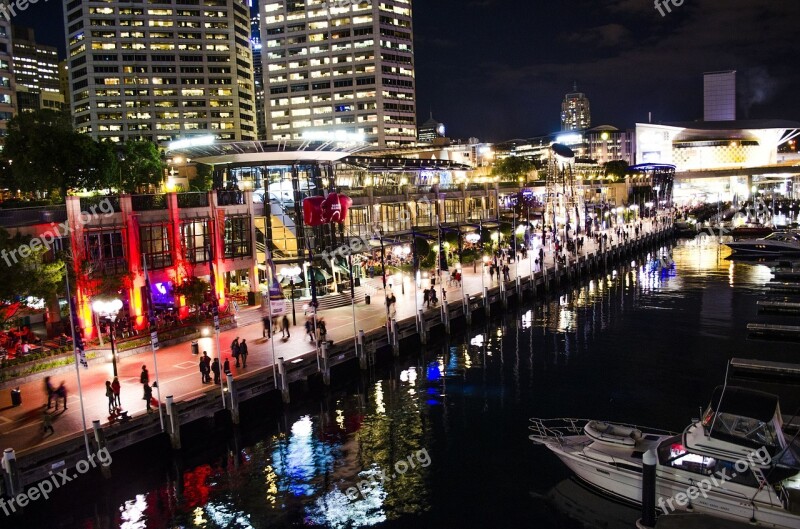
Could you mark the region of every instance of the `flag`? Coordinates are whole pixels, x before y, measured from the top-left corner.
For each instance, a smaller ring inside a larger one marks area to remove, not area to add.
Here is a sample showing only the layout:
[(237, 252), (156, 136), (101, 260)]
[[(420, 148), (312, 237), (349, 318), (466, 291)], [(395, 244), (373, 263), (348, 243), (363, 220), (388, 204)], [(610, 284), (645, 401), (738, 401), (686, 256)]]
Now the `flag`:
[(146, 264), (146, 259), (145, 257), (144, 272), (145, 278), (146, 302), (147, 306), (148, 320), (152, 346), (155, 351), (159, 348), (154, 309), (151, 286)]
[(85, 346), (82, 335), (82, 328), (81, 328), (78, 320), (76, 307), (77, 305), (74, 297), (70, 297), (69, 303), (70, 305), (70, 312), (74, 333), (74, 348), (77, 362), (84, 367), (88, 369), (88, 363), (85, 354)]

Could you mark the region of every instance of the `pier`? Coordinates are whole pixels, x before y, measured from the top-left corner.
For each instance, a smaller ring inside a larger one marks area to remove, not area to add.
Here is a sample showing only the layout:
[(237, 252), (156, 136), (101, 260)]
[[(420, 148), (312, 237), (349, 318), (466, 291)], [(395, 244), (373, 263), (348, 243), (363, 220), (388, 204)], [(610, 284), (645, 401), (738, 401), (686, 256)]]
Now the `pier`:
[[(223, 357), (227, 356), (230, 340), (238, 335), (247, 339), (250, 349), (247, 369), (232, 367), (232, 375), (219, 386), (201, 383), (196, 356), (192, 356), (188, 342), (159, 350), (165, 425), (163, 431), (158, 413), (144, 414), (137, 376), (142, 364), (148, 365), (153, 380), (152, 356), (148, 353), (124, 359), (120, 374), (123, 385), (123, 407), (131, 412), (129, 421), (108, 423), (102, 382), (110, 377), (108, 365), (98, 366), (83, 372), (88, 423), (102, 418), (98, 425), (101, 436), (92, 435), (90, 425), (91, 451), (99, 451), (101, 441), (112, 453), (150, 438), (166, 435), (175, 449), (182, 445), (181, 425), (229, 413), (232, 422), (238, 423), (238, 405), (254, 398), (278, 392), (286, 403), (291, 399), (291, 385), (313, 383), (330, 384), (336, 368), (348, 364), (367, 369), (380, 360), (408, 352), (413, 342), (429, 343), (432, 336), (448, 333), (448, 328), (493, 313), (511, 302), (519, 303), (524, 299), (538, 299), (589, 278), (609, 274), (614, 266), (624, 264), (672, 239), (672, 225), (645, 222), (645, 231), (639, 238), (605, 246), (602, 251), (592, 245), (564, 266), (556, 264), (549, 255), (543, 269), (533, 264), (534, 255), (511, 264), (511, 281), (493, 280), (485, 273), (473, 273), (467, 264), (462, 285), (447, 285), (445, 300), (435, 307), (424, 307), (415, 285), (396, 282), (390, 287), (399, 300), (396, 318), (387, 321), (383, 292), (374, 284), (366, 283), (365, 288), (372, 289), (372, 305), (361, 304), (322, 311), (319, 315), (325, 317), (333, 344), (318, 349), (304, 338), (301, 326), (291, 328), (292, 338), (284, 343), (277, 334), (271, 341), (261, 338), (260, 309), (245, 310), (238, 318), (239, 328), (223, 332)], [(57, 436), (43, 439), (39, 432), (42, 409), (42, 389), (40, 380), (23, 385), (23, 407), (4, 410), (0, 416), (7, 420), (0, 426), (1, 444), (16, 451), (16, 478), (21, 488), (44, 479), (55, 469), (72, 468), (87, 456), (79, 417), (77, 393), (71, 392), (66, 420), (56, 422)], [(199, 346), (213, 357), (218, 356), (209, 338)]]

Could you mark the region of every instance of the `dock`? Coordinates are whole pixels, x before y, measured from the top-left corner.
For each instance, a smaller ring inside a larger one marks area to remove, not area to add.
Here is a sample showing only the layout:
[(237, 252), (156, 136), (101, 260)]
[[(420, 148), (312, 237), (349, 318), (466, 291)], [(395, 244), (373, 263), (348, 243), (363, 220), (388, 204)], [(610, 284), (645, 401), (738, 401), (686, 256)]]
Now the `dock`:
[(754, 526), (746, 522), (739, 522), (715, 517), (703, 514), (683, 514), (677, 514), (663, 515), (658, 517), (655, 529), (742, 529), (751, 528)]
[(780, 281), (800, 281), (800, 269), (778, 269), (773, 274), (774, 279)]
[(791, 313), (793, 314), (800, 313), (800, 303), (796, 302), (791, 302), (771, 301), (761, 300), (757, 302), (757, 306), (760, 312), (771, 313)]
[(749, 323), (747, 326), (748, 333), (752, 335), (768, 338), (787, 338), (800, 339), (800, 326)]
[(800, 295), (800, 284), (796, 283), (782, 282), (780, 283), (772, 283), (767, 286), (767, 290), (772, 293), (791, 293)]

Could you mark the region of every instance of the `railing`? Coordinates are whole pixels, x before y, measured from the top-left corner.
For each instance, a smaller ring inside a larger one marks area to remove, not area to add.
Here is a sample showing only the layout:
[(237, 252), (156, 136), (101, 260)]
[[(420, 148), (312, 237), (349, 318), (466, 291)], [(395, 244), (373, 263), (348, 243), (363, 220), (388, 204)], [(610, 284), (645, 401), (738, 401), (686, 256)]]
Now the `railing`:
[(177, 203), (179, 208), (186, 208), (209, 207), (208, 193), (204, 192), (189, 192), (185, 193), (177, 193)]
[(107, 212), (109, 205), (111, 206), (113, 212), (120, 212), (121, 210), (119, 196), (108, 196), (96, 195), (94, 196), (80, 197), (80, 205), (81, 211), (86, 212), (90, 211), (93, 206), (101, 212)]
[(161, 194), (157, 195), (153, 194), (147, 195), (132, 195), (131, 198), (132, 209), (135, 211), (139, 211), (162, 210), (167, 209), (167, 200), (166, 195)]
[(222, 206), (233, 205), (244, 205), (244, 194), (242, 191), (232, 190), (217, 190), (217, 195), (218, 205)]
[(16, 227), (40, 224), (49, 224), (52, 222), (58, 223), (67, 220), (67, 213), (65, 204), (56, 206), (45, 206), (28, 208), (12, 209), (0, 209), (0, 227)]

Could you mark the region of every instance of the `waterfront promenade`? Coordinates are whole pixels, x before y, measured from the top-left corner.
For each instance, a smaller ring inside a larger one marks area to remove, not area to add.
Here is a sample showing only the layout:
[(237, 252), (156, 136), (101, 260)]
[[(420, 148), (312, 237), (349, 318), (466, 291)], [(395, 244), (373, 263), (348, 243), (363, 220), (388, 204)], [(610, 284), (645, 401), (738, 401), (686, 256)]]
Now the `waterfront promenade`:
[[(44, 435), (42, 431), (42, 416), (46, 398), (43, 379), (21, 385), (22, 406), (12, 407), (9, 390), (0, 393), (0, 449), (13, 448), (20, 457), (78, 436), (81, 431), (81, 414), (76, 373), (72, 371), (53, 377), (55, 386), (63, 380), (68, 390), (68, 409), (54, 414), (54, 435)], [(230, 359), (233, 376), (263, 373), (272, 381), (273, 360), (282, 357), (287, 362), (316, 351), (305, 332), (304, 302), (298, 301), (296, 305), (297, 325), (291, 328), (291, 338), (287, 340), (269, 340), (262, 338), (261, 308), (243, 309), (237, 316), (238, 328), (221, 332), (220, 339), (222, 361), (230, 356), (230, 344), (234, 338), (246, 339), (249, 351), (246, 368), (236, 368), (234, 360)], [(320, 311), (327, 324), (328, 339), (338, 343), (348, 340), (352, 342), (357, 330), (367, 331), (386, 327), (387, 314), (381, 277), (363, 281), (362, 286), (371, 297), (371, 305), (361, 303)], [(199, 358), (191, 353), (190, 342), (161, 348), (158, 352), (159, 383), (162, 401), (171, 394), (176, 402), (184, 401), (208, 391), (219, 391), (221, 387), (202, 383), (198, 366)], [(151, 384), (156, 378), (152, 353), (148, 351), (118, 360), (122, 406), (132, 417), (146, 413), (139, 376), (143, 365), (149, 369)], [(80, 369), (86, 419), (89, 430), (94, 419), (107, 423), (108, 406), (105, 394), (105, 380), (113, 380), (111, 361)], [(423, 303), (423, 288), (430, 286), (430, 277), (423, 277), (420, 287), (416, 289), (410, 275), (395, 274), (387, 277), (387, 283), (397, 299), (395, 319), (399, 321), (414, 317), (419, 309), (439, 312), (439, 307), (426, 308)], [(442, 277), (448, 301), (461, 300), (465, 294), (480, 295), (485, 287), (496, 288), (499, 278), (490, 279), (488, 270), (482, 273), (482, 265), (478, 264), (474, 273), (472, 264), (464, 267), (462, 285), (447, 284), (445, 272)], [(534, 252), (529, 252), (528, 257), (510, 265), (510, 277), (527, 276), (537, 269)], [(218, 355), (213, 334), (198, 340), (200, 352), (207, 351), (212, 358)], [(592, 255), (598, 252), (597, 244), (587, 237), (581, 255)], [(644, 218), (642, 236), (652, 233), (658, 226)], [(546, 247), (545, 264), (549, 270), (555, 266), (552, 250)], [(609, 249), (619, 245), (619, 239), (609, 230)], [(442, 296), (438, 280), (437, 288), (440, 304)], [(634, 231), (632, 227), (628, 230), (633, 240)]]

